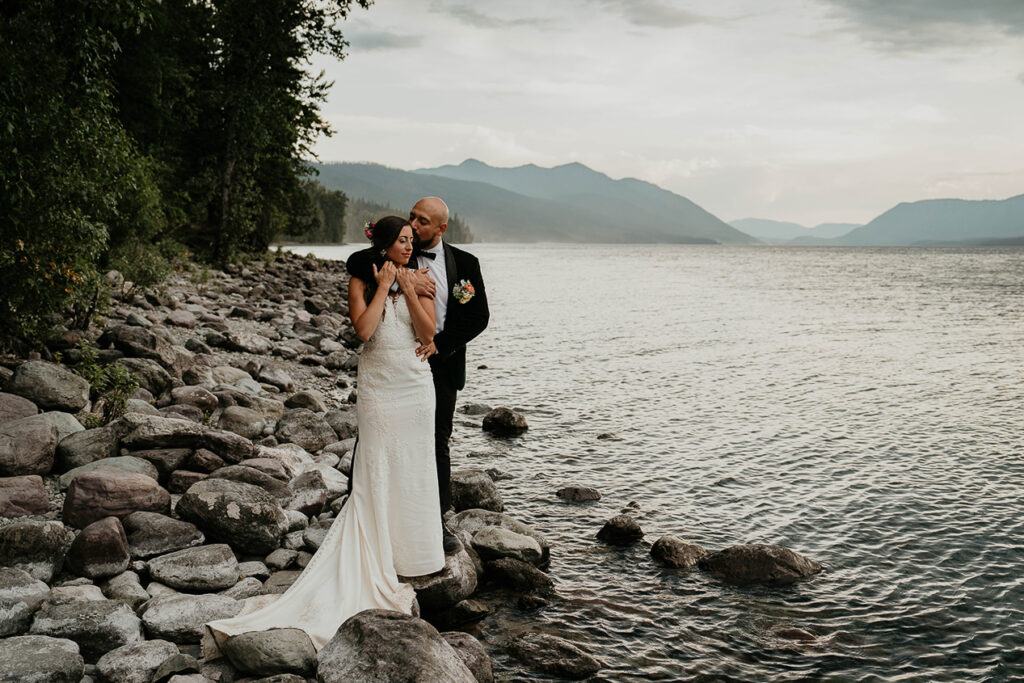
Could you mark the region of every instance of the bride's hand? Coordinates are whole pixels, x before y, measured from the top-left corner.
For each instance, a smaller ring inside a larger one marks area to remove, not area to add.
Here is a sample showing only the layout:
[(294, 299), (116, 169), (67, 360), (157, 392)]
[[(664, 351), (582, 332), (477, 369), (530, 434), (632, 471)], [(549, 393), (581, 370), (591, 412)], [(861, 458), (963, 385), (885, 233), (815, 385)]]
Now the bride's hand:
[(373, 273), (379, 288), (389, 289), (396, 278), (397, 270), (393, 262), (387, 260), (380, 269), (373, 265)]
[(401, 268), (396, 268), (396, 278), (401, 289), (405, 293), (415, 296), (415, 282), (416, 284), (415, 272), (403, 267)]

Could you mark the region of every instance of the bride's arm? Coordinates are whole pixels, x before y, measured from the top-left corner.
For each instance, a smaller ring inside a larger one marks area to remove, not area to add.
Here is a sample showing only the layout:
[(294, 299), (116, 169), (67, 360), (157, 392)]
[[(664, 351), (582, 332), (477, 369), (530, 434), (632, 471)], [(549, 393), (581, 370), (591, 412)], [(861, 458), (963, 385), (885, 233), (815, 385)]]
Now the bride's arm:
[(435, 312), (432, 299), (426, 296), (418, 296), (415, 290), (415, 277), (413, 271), (402, 268), (398, 270), (397, 278), (408, 306), (417, 338), (421, 344), (426, 344), (432, 341), (435, 329)]
[(394, 266), (388, 261), (378, 272), (375, 266), (373, 271), (377, 281), (377, 290), (368, 306), (365, 300), (366, 283), (358, 277), (351, 277), (349, 283), (349, 314), (358, 337), (364, 342), (369, 340), (373, 335), (381, 319), (389, 289), (394, 279)]

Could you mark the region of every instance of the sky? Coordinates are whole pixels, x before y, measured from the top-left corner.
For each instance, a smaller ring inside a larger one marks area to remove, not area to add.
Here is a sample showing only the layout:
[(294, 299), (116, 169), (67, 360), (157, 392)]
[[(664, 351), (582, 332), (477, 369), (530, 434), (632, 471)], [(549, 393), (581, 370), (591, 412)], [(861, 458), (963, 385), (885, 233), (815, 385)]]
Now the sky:
[(584, 164), (613, 178), (637, 177), (687, 197), (723, 220), (756, 217), (814, 225), (825, 222), (864, 223), (900, 202), (935, 198), (1000, 199), (1024, 193), (1024, 0), (379, 0), (367, 10), (354, 9), (342, 27), (351, 45), (343, 62), (320, 56), (311, 64), (335, 83), (322, 111), (336, 132), (314, 147), (321, 161), (369, 161), (404, 169), (432, 167), (474, 158), (494, 166)]

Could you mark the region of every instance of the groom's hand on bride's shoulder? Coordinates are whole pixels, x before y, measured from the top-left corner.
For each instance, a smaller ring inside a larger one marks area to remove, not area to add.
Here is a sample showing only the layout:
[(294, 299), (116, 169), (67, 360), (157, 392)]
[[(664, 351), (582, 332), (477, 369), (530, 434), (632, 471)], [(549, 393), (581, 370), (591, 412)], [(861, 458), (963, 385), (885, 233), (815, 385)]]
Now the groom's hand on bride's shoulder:
[(429, 274), (429, 270), (426, 268), (414, 271), (414, 281), (415, 291), (418, 296), (422, 296), (434, 298), (436, 294), (436, 285)]
[(425, 344), (421, 344), (416, 350), (416, 356), (420, 358), (421, 361), (427, 361), (429, 357), (437, 353), (436, 345), (432, 342)]

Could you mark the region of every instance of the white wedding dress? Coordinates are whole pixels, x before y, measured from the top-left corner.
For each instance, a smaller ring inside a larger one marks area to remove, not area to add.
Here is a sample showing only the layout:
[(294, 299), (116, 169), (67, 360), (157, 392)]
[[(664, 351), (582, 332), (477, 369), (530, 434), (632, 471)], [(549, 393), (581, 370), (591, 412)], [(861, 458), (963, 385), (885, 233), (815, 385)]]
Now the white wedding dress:
[(398, 576), (418, 576), (436, 572), (445, 566), (434, 450), (434, 390), (429, 365), (415, 356), (415, 335), (405, 296), (388, 297), (382, 319), (371, 340), (365, 344), (359, 363), (357, 414), (359, 437), (352, 470), (352, 493), (331, 526), (322, 544), (295, 583), (276, 600), (251, 612), (231, 618), (208, 623), (203, 644), (204, 657), (219, 657), (219, 647), (229, 636), (274, 628), (299, 628), (307, 633), (317, 650), (323, 647), (347, 618), (363, 610), (378, 608), (410, 613), (415, 594), (413, 587), (399, 582)]

